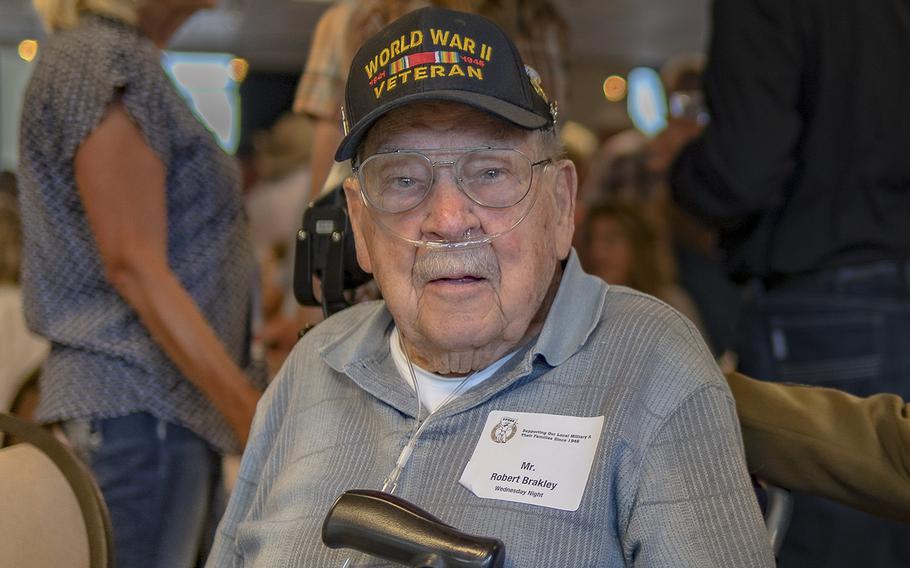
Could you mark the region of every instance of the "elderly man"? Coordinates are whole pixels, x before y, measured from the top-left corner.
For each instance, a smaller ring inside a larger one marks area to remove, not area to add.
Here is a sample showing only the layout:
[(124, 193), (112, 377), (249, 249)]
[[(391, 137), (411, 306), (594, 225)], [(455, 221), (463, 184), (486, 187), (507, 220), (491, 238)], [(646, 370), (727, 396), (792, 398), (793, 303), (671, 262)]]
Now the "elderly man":
[(209, 566), (340, 566), (348, 555), (320, 544), (322, 519), (340, 493), (351, 488), (381, 488), (413, 502), (459, 529), (504, 540), (508, 566), (768, 566), (774, 563), (745, 465), (732, 397), (692, 324), (657, 300), (584, 274), (571, 247), (576, 180), (574, 165), (560, 156), (555, 129), (556, 110), (503, 31), (481, 17), (432, 8), (409, 13), (369, 40), (353, 60), (344, 112), (347, 131), (336, 158), (353, 158), (355, 174), (345, 185), (360, 265), (375, 276), (385, 301), (358, 305), (332, 317), (304, 336), (261, 401), (235, 490), (219, 530)]

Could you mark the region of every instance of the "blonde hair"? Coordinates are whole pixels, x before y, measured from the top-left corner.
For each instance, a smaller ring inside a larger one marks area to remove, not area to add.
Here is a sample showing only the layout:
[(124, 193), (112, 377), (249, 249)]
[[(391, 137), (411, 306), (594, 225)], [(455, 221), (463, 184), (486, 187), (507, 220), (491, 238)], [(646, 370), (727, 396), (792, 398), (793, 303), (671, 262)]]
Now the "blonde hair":
[(34, 5), (46, 29), (51, 32), (76, 27), (83, 14), (94, 13), (118, 19), (134, 25), (137, 21), (137, 7), (141, 0), (33, 0)]

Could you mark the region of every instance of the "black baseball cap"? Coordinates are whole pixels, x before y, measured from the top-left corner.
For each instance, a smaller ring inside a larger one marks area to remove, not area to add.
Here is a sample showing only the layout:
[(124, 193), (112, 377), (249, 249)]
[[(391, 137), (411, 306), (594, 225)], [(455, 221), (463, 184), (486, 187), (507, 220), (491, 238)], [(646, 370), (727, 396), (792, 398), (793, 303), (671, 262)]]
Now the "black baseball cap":
[(354, 57), (348, 78), (342, 115), (345, 135), (335, 155), (337, 161), (351, 159), (370, 126), (387, 112), (417, 101), (452, 101), (478, 108), (523, 128), (538, 129), (554, 124), (556, 109), (547, 99), (537, 72), (524, 64), (514, 44), (496, 24), (482, 16), (429, 6), (404, 15), (367, 40)]

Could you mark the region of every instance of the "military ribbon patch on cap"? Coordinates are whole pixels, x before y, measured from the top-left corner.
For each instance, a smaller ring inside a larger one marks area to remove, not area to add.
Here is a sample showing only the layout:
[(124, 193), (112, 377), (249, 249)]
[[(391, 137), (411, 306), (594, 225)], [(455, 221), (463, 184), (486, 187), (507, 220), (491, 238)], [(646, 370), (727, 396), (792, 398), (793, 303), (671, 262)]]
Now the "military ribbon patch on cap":
[[(491, 47), (470, 37), (446, 30), (431, 28), (426, 33), (422, 30), (414, 30), (399, 37), (392, 41), (369, 60), (364, 69), (376, 99), (408, 82), (445, 77), (464, 77), (483, 81), (485, 64), (491, 60), (493, 51)], [(423, 51), (415, 51), (423, 46)]]

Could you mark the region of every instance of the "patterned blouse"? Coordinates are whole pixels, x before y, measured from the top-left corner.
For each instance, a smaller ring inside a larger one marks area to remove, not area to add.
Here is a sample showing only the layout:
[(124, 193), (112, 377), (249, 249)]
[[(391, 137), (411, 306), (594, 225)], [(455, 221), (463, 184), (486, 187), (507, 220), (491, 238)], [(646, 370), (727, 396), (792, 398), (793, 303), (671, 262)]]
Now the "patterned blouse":
[(105, 17), (89, 16), (77, 28), (56, 33), (44, 45), (24, 99), (20, 145), (21, 209), (24, 233), (23, 286), (27, 321), (32, 329), (53, 343), (41, 380), (40, 420), (48, 422), (73, 418), (102, 418), (142, 412), (188, 427), (220, 450), (236, 450), (237, 443), (226, 421), (195, 386), (183, 376), (151, 337), (135, 312), (109, 284), (75, 184), (74, 159), (78, 147), (104, 117), (107, 106), (118, 97), (166, 168), (167, 252), (169, 265), (239, 366), (247, 366), (252, 298), (257, 274), (243, 214), (237, 164), (218, 147), (211, 133), (195, 118), (162, 69), (158, 49), (132, 26)]

